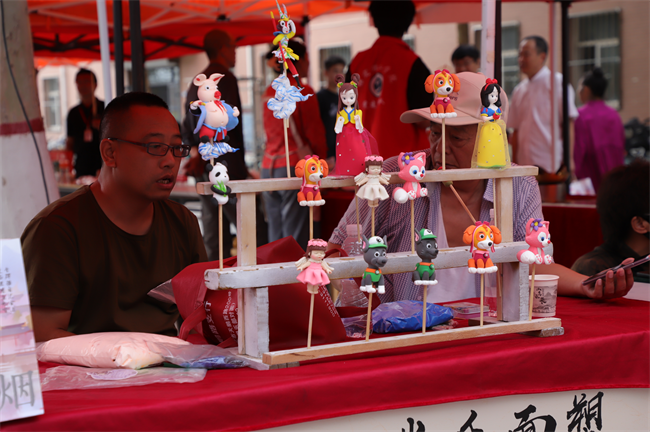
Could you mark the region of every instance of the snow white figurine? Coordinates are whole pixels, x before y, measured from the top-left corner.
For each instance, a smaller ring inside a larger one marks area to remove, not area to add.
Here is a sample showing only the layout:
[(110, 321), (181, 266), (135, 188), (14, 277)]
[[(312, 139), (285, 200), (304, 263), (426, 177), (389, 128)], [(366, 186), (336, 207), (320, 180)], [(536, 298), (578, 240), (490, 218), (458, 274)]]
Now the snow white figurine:
[(343, 74), (337, 74), (336, 79), (339, 89), (338, 96), (338, 111), (335, 125), (336, 139), (336, 162), (334, 175), (341, 176), (355, 176), (364, 171), (364, 158), (378, 152), (376, 140), (362, 124), (362, 112), (358, 107), (358, 85), (360, 78), (358, 74), (352, 74), (350, 83), (345, 83)]
[(501, 88), (496, 79), (492, 79), (488, 78), (480, 93), (481, 100), (483, 107), (481, 110), (481, 117), (484, 123), (478, 127), (476, 142), (472, 162), (472, 168), (483, 168), (498, 169), (510, 167), (510, 162), (505, 123), (499, 118), (502, 116), (501, 105)]

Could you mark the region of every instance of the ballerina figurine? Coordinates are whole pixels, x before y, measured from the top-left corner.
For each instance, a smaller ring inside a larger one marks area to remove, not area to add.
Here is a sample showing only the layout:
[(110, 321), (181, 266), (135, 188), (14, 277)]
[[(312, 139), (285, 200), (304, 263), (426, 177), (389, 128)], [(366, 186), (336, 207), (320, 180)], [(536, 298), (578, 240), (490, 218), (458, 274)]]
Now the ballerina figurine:
[(354, 178), (356, 183), (360, 187), (356, 194), (360, 198), (368, 200), (368, 206), (375, 209), (379, 204), (379, 200), (384, 200), (390, 198), (384, 186), (389, 183), (390, 176), (386, 174), (382, 173), (383, 159), (381, 156), (372, 155), (368, 156), (364, 159), (365, 165), (365, 172), (360, 173)]
[(336, 156), (335, 175), (355, 176), (363, 172), (365, 157), (377, 152), (377, 144), (375, 139), (363, 125), (362, 120), (362, 112), (358, 107), (358, 85), (360, 78), (359, 74), (352, 74), (350, 83), (345, 83), (344, 75), (340, 74), (336, 75), (336, 81), (339, 88), (338, 96), (338, 110), (335, 127), (335, 131), (337, 135), (336, 144)]
[(303, 283), (307, 284), (307, 291), (311, 294), (317, 294), (319, 287), (330, 283), (328, 276), (334, 269), (328, 263), (324, 261), (325, 253), (327, 246), (327, 242), (321, 239), (313, 239), (308, 242), (307, 249), (305, 255), (298, 261), (295, 264), (298, 269), (301, 273), (297, 276), (297, 280)]
[(472, 168), (506, 168), (510, 166), (509, 153), (505, 130), (506, 126), (504, 122), (500, 118), (502, 114), (500, 93), (501, 89), (496, 79), (492, 79), (488, 78), (480, 93), (482, 105), (481, 116), (484, 123), (478, 127), (476, 142), (472, 162)]

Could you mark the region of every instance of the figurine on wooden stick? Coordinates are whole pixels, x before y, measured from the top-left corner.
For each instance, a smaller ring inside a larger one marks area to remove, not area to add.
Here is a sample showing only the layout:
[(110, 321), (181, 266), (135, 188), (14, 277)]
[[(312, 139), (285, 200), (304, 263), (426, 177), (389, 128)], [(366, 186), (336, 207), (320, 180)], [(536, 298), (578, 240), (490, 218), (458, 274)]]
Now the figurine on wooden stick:
[(197, 92), (199, 100), (190, 103), (190, 112), (195, 116), (199, 117), (194, 133), (199, 134), (201, 143), (198, 150), (204, 160), (209, 160), (214, 164), (215, 159), (227, 153), (231, 153), (240, 150), (227, 145), (228, 139), (227, 132), (235, 128), (239, 123), (238, 117), (240, 113), (237, 107), (232, 107), (221, 99), (221, 93), (218, 89), (218, 83), (225, 75), (214, 72), (208, 79), (205, 74), (198, 74), (193, 81), (194, 85), (198, 87)]
[(399, 177), (405, 181), (403, 187), (397, 187), (393, 192), (393, 199), (400, 204), (410, 201), (411, 205), (411, 251), (415, 254), (415, 240), (414, 235), (415, 231), (414, 224), (414, 200), (420, 197), (428, 196), (428, 190), (422, 187), (419, 182), (424, 178), (426, 171), (426, 154), (423, 152), (413, 155), (411, 152), (407, 153), (401, 152), (398, 157)]
[(437, 258), (439, 251), (437, 241), (437, 236), (430, 230), (423, 227), (420, 231), (415, 233), (416, 250), (421, 262), (417, 264), (413, 272), (412, 277), (414, 284), (423, 286), (423, 313), (422, 332), (426, 332), (426, 319), (427, 297), (428, 287), (437, 284), (435, 273), (435, 268), (432, 260)]
[(320, 187), (322, 179), (327, 176), (329, 172), (329, 168), (325, 160), (321, 160), (317, 155), (307, 155), (303, 160), (299, 161), (295, 167), (296, 176), (302, 177), (302, 184), (297, 196), (298, 201), (300, 205), (309, 207), (310, 225), (310, 239), (313, 238), (313, 207), (317, 206), (321, 206), (325, 204), (325, 200), (321, 197)]
[(448, 118), (458, 117), (452, 104), (452, 93), (460, 91), (461, 84), (457, 75), (450, 73), (447, 69), (437, 70), (433, 74), (429, 75), (425, 82), (425, 90), (429, 93), (433, 93), (434, 97), (434, 101), (430, 107), (431, 117), (442, 119), (442, 170), (446, 170), (445, 157), (445, 119)]
[(355, 176), (364, 171), (364, 158), (377, 152), (377, 144), (375, 139), (363, 125), (362, 120), (362, 112), (358, 107), (358, 84), (360, 79), (359, 74), (352, 74), (350, 83), (345, 83), (344, 75), (340, 74), (336, 75), (336, 80), (338, 88), (338, 109), (335, 126), (336, 138), (336, 162), (334, 175), (341, 176)]
[[(219, 209), (218, 211), (219, 233), (223, 232), (223, 213), (222, 206), (228, 203), (231, 190), (227, 185), (229, 178), (226, 161), (222, 163), (218, 162), (213, 165), (212, 163), (208, 163), (206, 169), (209, 173), (209, 180), (211, 184), (211, 189), (213, 193), (213, 198), (217, 201)], [(220, 269), (223, 270), (223, 241), (222, 236), (219, 236), (219, 261)]]
[(529, 247), (528, 249), (522, 250), (517, 254), (517, 259), (522, 263), (532, 265), (532, 274), (530, 279), (529, 320), (532, 320), (532, 314), (535, 274), (535, 264), (546, 265), (554, 263), (552, 255), (545, 253), (544, 248), (551, 244), (549, 228), (550, 223), (539, 218), (530, 218), (526, 224), (526, 235), (525, 240)]
[[(278, 62), (283, 64), (283, 75), (286, 75), (287, 68), (290, 70), (295, 81), (298, 89), (302, 89), (300, 77), (293, 63), (294, 60), (299, 60), (299, 58), (288, 45), (289, 40), (296, 35), (296, 27), (294, 22), (290, 18), (287, 12), (286, 5), (283, 4), (283, 10), (276, 0), (279, 16), (276, 27), (277, 31), (273, 32), (274, 38), (272, 43), (279, 48), (272, 52), (278, 60)], [(273, 20), (275, 19), (272, 11), (271, 16)]]
[(366, 341), (369, 340), (370, 331), (372, 323), (372, 294), (376, 292), (384, 295), (385, 289), (384, 277), (380, 268), (384, 267), (388, 260), (386, 255), (387, 249), (387, 237), (372, 236), (369, 240), (366, 236), (362, 236), (363, 240), (362, 249), (364, 261), (369, 265), (363, 273), (360, 290), (369, 293), (368, 309), (366, 333)]
[(506, 126), (501, 117), (502, 113), (501, 108), (501, 88), (496, 79), (492, 79), (488, 78), (480, 93), (481, 101), (483, 106), (481, 110), (481, 117), (484, 123), (480, 125), (479, 123), (471, 168), (481, 168), (500, 169), (510, 167), (509, 151), (506, 132)]
[(470, 225), (464, 232), (463, 237), (463, 242), (470, 246), (469, 252), (473, 255), (468, 261), (468, 271), (473, 274), (480, 273), (480, 325), (483, 326), (484, 283), (484, 277), (486, 273), (494, 273), (498, 271), (498, 267), (493, 263), (490, 257), (490, 253), (494, 253), (495, 249), (495, 244), (501, 243), (502, 238), (500, 230), (495, 226), (487, 222), (477, 221), (474, 225)]
[(375, 209), (379, 204), (379, 200), (384, 200), (390, 198), (384, 185), (387, 185), (390, 176), (382, 173), (383, 159), (381, 156), (372, 155), (365, 158), (365, 171), (355, 176), (354, 180), (359, 188), (356, 194), (359, 198), (366, 199), (371, 210), (372, 237), (375, 231)]
[(307, 347), (311, 348), (311, 340), (313, 319), (314, 299), (314, 295), (318, 293), (320, 286), (324, 286), (330, 283), (329, 276), (333, 270), (324, 259), (327, 246), (327, 242), (320, 239), (313, 239), (308, 242), (307, 249), (305, 255), (295, 264), (300, 273), (297, 277), (297, 280), (307, 285), (307, 291), (311, 294), (309, 320), (308, 333), (308, 342)]

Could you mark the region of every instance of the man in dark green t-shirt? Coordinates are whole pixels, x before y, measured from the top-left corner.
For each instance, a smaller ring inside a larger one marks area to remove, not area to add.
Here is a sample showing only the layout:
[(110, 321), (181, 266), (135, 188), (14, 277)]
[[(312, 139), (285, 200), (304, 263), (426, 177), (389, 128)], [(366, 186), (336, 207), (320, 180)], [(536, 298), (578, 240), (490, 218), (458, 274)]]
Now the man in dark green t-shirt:
[(128, 93), (115, 99), (106, 107), (100, 129), (103, 166), (97, 181), (47, 206), (29, 223), (21, 237), (31, 304), (35, 338), (40, 341), (77, 334), (112, 331), (134, 331), (175, 335), (174, 324), (178, 316), (177, 307), (150, 298), (146, 293), (161, 283), (171, 278), (188, 265), (207, 260), (196, 217), (183, 206), (167, 200), (175, 183), (181, 159), (189, 154), (189, 146), (183, 146), (178, 125), (162, 98), (146, 93)]

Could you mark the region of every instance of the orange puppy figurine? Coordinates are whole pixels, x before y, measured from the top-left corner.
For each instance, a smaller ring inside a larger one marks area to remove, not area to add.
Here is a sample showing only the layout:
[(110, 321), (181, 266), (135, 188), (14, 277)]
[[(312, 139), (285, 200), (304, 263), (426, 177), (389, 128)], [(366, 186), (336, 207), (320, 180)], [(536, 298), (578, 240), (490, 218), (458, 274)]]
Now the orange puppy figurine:
[(494, 245), (501, 243), (502, 238), (500, 230), (495, 226), (491, 226), (486, 222), (478, 221), (473, 225), (469, 226), (464, 232), (463, 239), (464, 243), (470, 245), (470, 253), (472, 253), (472, 258), (468, 260), (468, 269), (470, 273), (477, 273), (481, 274), (488, 273), (493, 273), (497, 271), (497, 267), (490, 258), (490, 253), (495, 251)]
[(425, 90), (429, 93), (434, 93), (434, 101), (430, 108), (432, 118), (450, 118), (458, 116), (451, 104), (451, 100), (449, 96), (452, 92), (458, 92), (460, 89), (460, 82), (458, 78), (455, 74), (451, 74), (447, 69), (437, 70), (425, 80)]
[(327, 164), (324, 160), (320, 160), (317, 155), (307, 155), (303, 160), (299, 161), (295, 168), (295, 172), (296, 176), (301, 176), (303, 179), (302, 185), (298, 193), (297, 198), (301, 206), (320, 206), (326, 203), (322, 198), (320, 191), (320, 185), (322, 178), (326, 177), (329, 172), (329, 168)]

